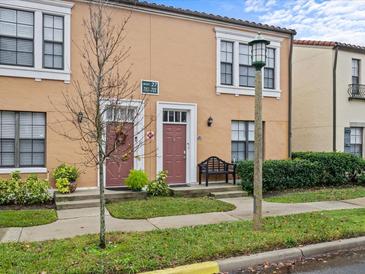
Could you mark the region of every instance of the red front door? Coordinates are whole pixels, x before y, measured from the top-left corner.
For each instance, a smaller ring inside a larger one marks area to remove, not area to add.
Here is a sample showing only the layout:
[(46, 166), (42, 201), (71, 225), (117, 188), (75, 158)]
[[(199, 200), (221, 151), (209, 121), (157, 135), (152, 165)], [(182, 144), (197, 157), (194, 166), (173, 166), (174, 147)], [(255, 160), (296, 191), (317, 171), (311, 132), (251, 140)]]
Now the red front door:
[[(133, 169), (134, 155), (134, 148), (133, 144), (134, 136), (134, 130), (133, 123), (124, 123), (124, 127), (123, 131), (126, 135), (124, 142), (113, 152), (110, 158), (106, 160), (106, 187), (117, 187), (124, 186), (124, 180), (128, 175), (130, 170)], [(115, 132), (116, 126), (113, 126), (113, 124), (108, 124), (107, 127), (106, 134), (107, 144), (106, 151), (110, 151), (110, 147), (114, 145), (115, 136)]]
[(186, 124), (163, 124), (163, 169), (168, 171), (168, 183), (173, 184), (186, 183)]

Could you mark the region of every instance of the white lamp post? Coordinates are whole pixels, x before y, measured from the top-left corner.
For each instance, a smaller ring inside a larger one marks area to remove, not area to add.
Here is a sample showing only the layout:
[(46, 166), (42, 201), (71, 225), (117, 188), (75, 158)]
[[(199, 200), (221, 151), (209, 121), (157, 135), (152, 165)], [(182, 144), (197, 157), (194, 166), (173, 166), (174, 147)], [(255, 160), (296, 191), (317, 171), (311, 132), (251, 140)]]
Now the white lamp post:
[(262, 226), (262, 166), (263, 156), (262, 149), (263, 145), (262, 134), (262, 69), (266, 63), (266, 57), (267, 45), (271, 43), (263, 38), (259, 32), (257, 36), (253, 41), (249, 42), (249, 45), (252, 46), (252, 65), (256, 68), (255, 91), (255, 143), (254, 176), (254, 194), (253, 192), (254, 200), (253, 227), (254, 230), (261, 230)]

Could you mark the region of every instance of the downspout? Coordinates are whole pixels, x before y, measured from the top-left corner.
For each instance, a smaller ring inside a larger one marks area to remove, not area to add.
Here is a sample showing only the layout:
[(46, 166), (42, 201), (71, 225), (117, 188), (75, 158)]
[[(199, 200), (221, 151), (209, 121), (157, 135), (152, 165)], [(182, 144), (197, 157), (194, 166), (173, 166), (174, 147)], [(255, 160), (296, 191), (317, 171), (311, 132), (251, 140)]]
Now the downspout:
[(290, 39), (290, 47), (289, 54), (288, 67), (289, 71), (288, 84), (288, 157), (291, 158), (292, 150), (291, 140), (292, 136), (292, 63), (293, 43), (293, 34), (291, 34)]
[(337, 124), (336, 111), (336, 77), (337, 65), (338, 49), (338, 45), (337, 45), (333, 48), (335, 51), (334, 63), (333, 68), (333, 150), (335, 153), (336, 149), (336, 128)]

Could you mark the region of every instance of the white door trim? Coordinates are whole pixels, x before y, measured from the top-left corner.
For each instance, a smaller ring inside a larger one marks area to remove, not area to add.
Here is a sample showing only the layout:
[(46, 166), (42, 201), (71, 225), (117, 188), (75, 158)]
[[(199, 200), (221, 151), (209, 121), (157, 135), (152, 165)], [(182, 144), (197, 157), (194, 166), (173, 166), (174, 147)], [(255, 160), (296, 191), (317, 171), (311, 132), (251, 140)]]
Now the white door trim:
[(187, 111), (187, 123), (186, 127), (187, 132), (186, 145), (186, 183), (196, 183), (197, 157), (197, 104), (193, 103), (167, 102), (157, 101), (156, 114), (156, 171), (157, 173), (163, 170), (163, 110), (178, 110)]
[[(131, 107), (139, 109), (136, 119), (134, 121), (134, 145), (137, 149), (134, 152), (134, 161), (133, 163), (134, 169), (144, 170), (144, 110), (144, 105), (142, 100), (132, 100), (124, 99), (126, 100), (121, 100), (116, 103), (120, 106)], [(103, 109), (111, 103), (115, 103), (112, 98), (109, 100), (103, 100), (102, 105)], [(103, 165), (104, 172), (104, 185), (106, 188), (106, 160)], [(104, 132), (103, 136), (105, 145), (106, 143), (106, 132)], [(105, 112), (103, 118), (107, 122), (106, 114)], [(98, 187), (99, 185), (99, 179), (98, 181)], [(98, 176), (99, 178), (99, 171)]]

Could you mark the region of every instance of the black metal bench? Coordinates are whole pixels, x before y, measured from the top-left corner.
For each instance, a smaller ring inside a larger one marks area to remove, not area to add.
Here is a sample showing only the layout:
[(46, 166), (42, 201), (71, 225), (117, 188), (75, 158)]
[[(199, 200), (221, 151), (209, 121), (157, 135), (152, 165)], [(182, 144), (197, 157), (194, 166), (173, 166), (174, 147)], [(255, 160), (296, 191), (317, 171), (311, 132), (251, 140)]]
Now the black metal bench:
[(226, 183), (228, 183), (228, 175), (231, 174), (233, 175), (233, 183), (236, 184), (236, 164), (228, 163), (216, 156), (212, 156), (198, 164), (199, 172), (199, 184), (201, 184), (201, 180), (202, 174), (205, 174), (206, 186), (208, 186), (208, 175), (219, 175), (224, 174)]

